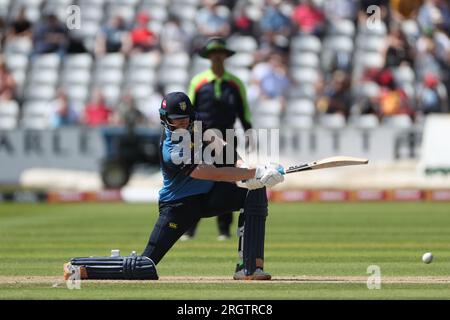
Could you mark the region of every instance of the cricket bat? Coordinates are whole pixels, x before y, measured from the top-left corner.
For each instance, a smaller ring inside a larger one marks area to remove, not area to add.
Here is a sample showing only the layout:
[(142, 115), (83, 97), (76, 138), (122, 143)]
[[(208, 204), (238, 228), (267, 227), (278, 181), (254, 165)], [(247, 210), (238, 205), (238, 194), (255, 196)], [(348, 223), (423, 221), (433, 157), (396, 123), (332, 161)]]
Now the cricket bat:
[(328, 168), (346, 166), (357, 165), (368, 164), (369, 159), (360, 158), (345, 156), (335, 156), (315, 161), (308, 163), (297, 165), (288, 167), (283, 173), (286, 174), (303, 171), (310, 170), (314, 170)]

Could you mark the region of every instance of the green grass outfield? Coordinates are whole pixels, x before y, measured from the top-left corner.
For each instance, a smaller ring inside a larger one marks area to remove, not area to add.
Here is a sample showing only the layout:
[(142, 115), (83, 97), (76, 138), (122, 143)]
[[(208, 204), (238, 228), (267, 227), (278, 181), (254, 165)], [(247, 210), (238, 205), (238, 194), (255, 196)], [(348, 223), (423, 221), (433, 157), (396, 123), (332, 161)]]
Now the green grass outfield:
[[(221, 283), (147, 281), (139, 283), (82, 282), (80, 290), (69, 290), (62, 278), (62, 264), (74, 256), (109, 255), (111, 249), (120, 249), (122, 254), (143, 250), (157, 216), (157, 206), (148, 204), (0, 204), (0, 299), (450, 299), (450, 282), (426, 281), (422, 279), (438, 279), (450, 276), (450, 203), (425, 203), (271, 204), (267, 225), (265, 269), (275, 278), (292, 279), (296, 281), (250, 282), (225, 281)], [(215, 218), (201, 221), (196, 239), (186, 242), (178, 242), (157, 267), (161, 278), (172, 276), (231, 278), (237, 261), (236, 238), (218, 243)], [(364, 280), (368, 278), (367, 267), (375, 264), (381, 268), (382, 285), (380, 290), (369, 290)], [(432, 251), (436, 259), (428, 266), (421, 261), (421, 254)], [(404, 278), (421, 279), (422, 283), (399, 283), (394, 280)], [(332, 280), (351, 276), (362, 279), (358, 282)], [(303, 277), (318, 281), (297, 281)], [(320, 276), (333, 281), (320, 281)]]

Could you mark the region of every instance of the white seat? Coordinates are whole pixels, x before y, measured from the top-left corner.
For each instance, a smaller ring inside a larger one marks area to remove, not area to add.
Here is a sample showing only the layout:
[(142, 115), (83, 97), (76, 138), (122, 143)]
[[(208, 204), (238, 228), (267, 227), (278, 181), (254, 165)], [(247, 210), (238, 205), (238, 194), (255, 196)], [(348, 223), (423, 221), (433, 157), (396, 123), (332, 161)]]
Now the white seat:
[(306, 115), (288, 115), (290, 116), (284, 118), (283, 125), (287, 125), (285, 126), (288, 127), (298, 129), (311, 129), (314, 125), (314, 120), (312, 116)]
[(337, 113), (335, 114), (324, 114), (320, 116), (319, 121), (320, 125), (328, 129), (341, 129), (345, 127), (346, 123), (345, 117), (341, 114)]
[(231, 36), (227, 41), (227, 45), (230, 49), (235, 51), (238, 52), (246, 52), (251, 53), (255, 52), (258, 48), (258, 46), (257, 42), (254, 37), (250, 36)]
[(13, 100), (9, 101), (0, 101), (0, 129), (5, 130), (13, 129), (17, 127), (18, 122), (19, 106), (17, 102)]
[(301, 84), (296, 86), (291, 86), (288, 91), (288, 98), (291, 99), (306, 98), (312, 100), (316, 99), (316, 90), (315, 86), (310, 84), (306, 84), (304, 85)]
[(5, 44), (4, 53), (7, 54), (18, 54), (27, 55), (31, 52), (32, 48), (32, 43), (29, 38), (23, 37), (11, 39)]
[(237, 77), (246, 85), (249, 83), (251, 76), (251, 71), (247, 68), (242, 67), (240, 68), (229, 68), (228, 71)]
[(412, 120), (411, 119), (408, 115), (394, 115), (392, 116), (388, 116), (384, 117), (382, 121), (382, 125), (388, 127), (392, 128), (405, 129), (410, 128), (413, 124)]
[(12, 54), (10, 55), (6, 55), (6, 64), (8, 68), (9, 69), (13, 71), (16, 70), (25, 70), (27, 67), (29, 61), (27, 56), (26, 55), (16, 54)]
[(131, 56), (129, 62), (129, 68), (138, 68), (136, 69), (145, 68), (151, 68), (149, 69), (155, 68), (159, 63), (159, 57), (151, 53), (139, 53)]
[(31, 73), (28, 77), (28, 80), (31, 85), (38, 85), (43, 84), (54, 85), (57, 83), (58, 79), (58, 73), (56, 70), (50, 69), (46, 69), (32, 72)]
[(253, 117), (252, 121), (255, 128), (263, 128), (268, 129), (275, 128), (279, 128), (280, 124), (280, 118), (277, 116), (269, 115), (265, 115), (263, 116)]
[(42, 54), (37, 56), (32, 62), (32, 68), (35, 69), (56, 69), (59, 67), (60, 61), (60, 56), (57, 54), (49, 53), (47, 54)]
[(135, 11), (133, 6), (128, 4), (124, 5), (117, 5), (112, 2), (110, 2), (110, 4), (107, 8), (106, 15), (108, 20), (116, 16), (121, 16), (126, 22), (127, 23), (131, 23), (133, 20), (135, 15)]
[(178, 16), (181, 20), (194, 21), (195, 21), (197, 13), (198, 10), (197, 10), (196, 6), (194, 6), (187, 4), (183, 4), (182, 6), (178, 4), (172, 4), (169, 8), (169, 12)]
[(301, 68), (291, 68), (291, 75), (294, 80), (299, 84), (304, 84), (308, 83), (312, 84), (316, 83), (319, 79), (319, 71), (316, 69), (299, 67)]
[(377, 116), (373, 114), (361, 114), (363, 115), (354, 116), (350, 117), (349, 122), (349, 124), (356, 128), (361, 129), (374, 129), (378, 127), (379, 125), (379, 120)]
[(134, 98), (139, 100), (141, 99), (145, 99), (151, 96), (153, 92), (153, 87), (148, 85), (134, 85), (129, 88), (129, 90)]
[(396, 83), (414, 83), (415, 79), (415, 75), (413, 70), (411, 67), (407, 66), (402, 66), (395, 68), (393, 73)]
[(68, 84), (77, 85), (75, 84), (87, 85), (90, 83), (91, 75), (90, 71), (86, 69), (69, 69), (64, 72), (62, 77), (62, 81), (64, 84)]
[(358, 96), (367, 97), (374, 97), (378, 96), (380, 92), (380, 88), (378, 84), (374, 82), (365, 82), (356, 88), (357, 90)]
[(292, 52), (291, 55), (290, 60), (290, 64), (293, 66), (299, 67), (301, 66), (305, 67), (318, 68), (320, 63), (319, 58), (316, 54), (312, 53), (308, 53)]
[(376, 52), (366, 52), (362, 53), (358, 60), (364, 67), (370, 67), (379, 68), (383, 67), (384, 63), (384, 59), (382, 55), (380, 53)]
[(159, 81), (162, 85), (166, 85), (170, 83), (176, 83), (184, 85), (186, 84), (189, 78), (188, 72), (185, 69), (181, 68), (162, 68), (159, 70), (158, 77)]
[(95, 83), (100, 85), (107, 84), (112, 84), (119, 85), (122, 83), (123, 77), (123, 73), (121, 70), (115, 69), (106, 69), (102, 70), (98, 70), (96, 73), (95, 78)]
[(120, 69), (123, 67), (124, 61), (125, 59), (123, 55), (119, 53), (110, 53), (101, 58), (97, 60), (97, 68), (106, 69), (114, 68), (116, 69)]
[(238, 52), (226, 60), (226, 66), (229, 67), (249, 67), (253, 65), (254, 61), (254, 57), (252, 53), (240, 52)]
[(299, 51), (304, 52), (311, 52), (318, 53), (321, 51), (321, 47), (322, 45), (320, 39), (314, 36), (305, 36), (301, 35), (303, 36), (297, 36), (292, 39), (291, 44), (291, 52), (295, 52)]
[(254, 116), (259, 117), (257, 116), (264, 115), (272, 115), (277, 116), (281, 113), (282, 107), (281, 101), (277, 99), (272, 99), (268, 100), (260, 100), (256, 106), (252, 109)]
[(324, 41), (324, 47), (328, 50), (336, 51), (341, 52), (347, 52), (349, 53), (353, 51), (354, 45), (352, 38), (345, 36), (341, 36), (337, 35), (339, 36), (333, 36), (327, 37)]
[(151, 19), (156, 21), (163, 22), (167, 20), (168, 18), (168, 13), (166, 7), (158, 4), (143, 4), (138, 11), (139, 12), (145, 12), (149, 14)]
[(308, 99), (293, 99), (288, 101), (286, 108), (286, 114), (299, 114), (313, 116), (315, 113), (315, 105), (313, 101)]
[(420, 34), (420, 30), (418, 24), (415, 20), (410, 19), (408, 20), (404, 20), (401, 25), (401, 28), (405, 35), (407, 35), (407, 37), (413, 38), (417, 38)]
[(190, 60), (190, 59), (189, 55), (185, 52), (177, 52), (179, 53), (167, 54), (169, 55), (164, 55), (161, 66), (163, 68), (187, 68), (189, 64)]
[(378, 36), (373, 36), (361, 34), (357, 37), (356, 41), (357, 47), (366, 51), (372, 51), (379, 52), (386, 42), (386, 38)]
[(92, 56), (86, 53), (80, 53), (82, 54), (78, 54), (68, 55), (65, 59), (64, 63), (64, 67), (67, 71), (67, 69), (90, 69), (92, 65), (93, 60)]
[(331, 24), (328, 30), (328, 34), (340, 35), (344, 35), (349, 37), (353, 37), (355, 33), (355, 27), (352, 21), (348, 20), (340, 20), (336, 23)]
[(167, 83), (164, 88), (164, 94), (167, 94), (171, 92), (186, 92), (187, 90), (187, 85), (182, 83)]
[(387, 34), (387, 29), (386, 24), (382, 21), (376, 21), (375, 23), (371, 23), (367, 21), (365, 22), (364, 22), (358, 26), (358, 31), (363, 34), (368, 35), (374, 35), (383, 36)]
[(115, 108), (120, 99), (121, 93), (120, 87), (119, 87), (115, 85), (105, 85), (107, 86), (102, 86), (102, 91), (105, 98), (106, 104), (114, 108)]
[(66, 93), (70, 101), (86, 101), (88, 97), (89, 91), (88, 87), (84, 85), (79, 85), (69, 84), (71, 85), (65, 87), (66, 89)]
[(45, 129), (50, 127), (50, 116), (53, 110), (51, 110), (51, 106), (47, 103), (32, 102), (30, 103), (26, 103), (23, 108), (23, 117), (21, 121), (21, 125), (25, 128), (34, 129)]
[(151, 85), (155, 83), (156, 81), (156, 74), (154, 71), (142, 69), (131, 69), (127, 74), (126, 83), (134, 85), (135, 84), (140, 84)]
[(50, 100), (54, 98), (55, 94), (55, 87), (52, 85), (31, 85), (33, 86), (28, 86), (25, 91), (25, 96), (27, 100)]

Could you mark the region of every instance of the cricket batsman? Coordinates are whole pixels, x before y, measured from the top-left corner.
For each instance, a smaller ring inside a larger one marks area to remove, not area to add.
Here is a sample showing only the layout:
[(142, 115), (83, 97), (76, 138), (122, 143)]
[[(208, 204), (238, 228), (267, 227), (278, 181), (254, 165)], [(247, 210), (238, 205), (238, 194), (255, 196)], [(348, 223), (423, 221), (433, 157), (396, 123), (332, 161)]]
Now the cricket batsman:
[[(142, 255), (133, 254), (126, 257), (94, 257), (74, 258), (64, 265), (64, 277), (69, 280), (78, 273), (81, 279), (159, 279), (155, 267), (181, 236), (202, 218), (216, 216), (233, 211), (241, 211), (243, 223), (239, 223), (239, 244), (238, 248), (240, 261), (237, 265), (233, 279), (238, 280), (271, 280), (271, 275), (264, 271), (264, 255), (265, 225), (268, 212), (268, 203), (266, 189), (284, 181), (284, 168), (278, 165), (259, 166), (255, 168), (248, 168), (242, 160), (233, 161), (234, 167), (218, 167), (206, 161), (196, 161), (196, 146), (190, 140), (188, 150), (181, 148), (184, 140), (175, 138), (178, 132), (183, 131), (191, 137), (195, 135), (194, 122), (196, 116), (190, 100), (187, 95), (181, 92), (171, 92), (163, 98), (159, 111), (163, 130), (160, 145), (160, 161), (163, 178), (163, 186), (159, 193), (159, 216)], [(246, 188), (238, 187), (236, 182), (243, 181)], [(219, 145), (223, 148), (226, 142), (218, 138)], [(207, 144), (201, 146), (200, 151), (207, 147)]]
[[(271, 275), (263, 271), (264, 255), (265, 224), (268, 213), (268, 204), (266, 189), (284, 181), (282, 167), (277, 165), (262, 166), (252, 169), (246, 167), (242, 160), (236, 161), (236, 167), (217, 167), (213, 164), (200, 163), (196, 164), (192, 161), (186, 161), (178, 165), (173, 163), (174, 153), (178, 156), (179, 149), (171, 137), (175, 129), (185, 129), (192, 130), (195, 114), (192, 104), (188, 96), (181, 92), (174, 92), (169, 94), (163, 99), (160, 110), (161, 121), (164, 127), (160, 146), (161, 158), (161, 168), (164, 182), (159, 194), (159, 210), (160, 214), (146, 247), (142, 255), (150, 258), (157, 265), (167, 252), (183, 234), (187, 230), (198, 222), (201, 218), (216, 216), (232, 211), (243, 210), (244, 218), (243, 232), (240, 236), (240, 244), (239, 248), (241, 260), (237, 265), (234, 280), (271, 280)], [(236, 186), (236, 181), (245, 181), (246, 189)]]

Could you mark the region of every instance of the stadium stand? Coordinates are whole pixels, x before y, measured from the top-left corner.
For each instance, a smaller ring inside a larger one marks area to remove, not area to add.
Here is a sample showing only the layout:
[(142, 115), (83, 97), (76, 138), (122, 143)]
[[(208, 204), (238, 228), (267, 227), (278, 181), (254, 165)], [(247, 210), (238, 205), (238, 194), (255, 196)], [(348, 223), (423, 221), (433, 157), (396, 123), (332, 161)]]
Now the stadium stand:
[[(0, 87), (0, 129), (11, 129), (17, 127), (47, 128), (51, 126), (52, 103), (61, 87), (81, 119), (86, 105), (96, 90), (101, 90), (107, 105), (115, 111), (120, 100), (128, 91), (138, 101), (137, 105), (148, 116), (159, 106), (149, 102), (172, 90), (186, 90), (191, 77), (209, 66), (209, 62), (195, 54), (210, 32), (227, 36), (229, 46), (238, 53), (227, 61), (227, 67), (242, 79), (248, 90), (256, 126), (272, 128), (282, 124), (294, 128), (308, 128), (316, 124), (336, 129), (347, 125), (363, 128), (375, 128), (380, 125), (408, 128), (423, 121), (423, 117), (432, 112), (448, 112), (449, 69), (450, 51), (449, 28), (450, 9), (447, 1), (422, 1), (408, 18), (400, 15), (388, 4), (381, 8), (380, 19), (376, 22), (366, 9), (367, 1), (345, 0), (340, 1), (216, 0), (5, 0), (0, 2), (0, 25), (4, 25), (0, 41), (2, 67)], [(279, 54), (289, 83), (266, 96), (261, 70), (274, 77), (284, 73), (270, 64), (270, 57)], [(78, 5), (81, 11), (81, 29), (69, 29), (66, 25), (71, 5)], [(35, 48), (43, 34), (57, 41), (43, 51)], [(14, 78), (13, 93), (8, 95), (6, 81), (8, 73)], [(136, 41), (156, 41), (156, 46), (136, 46)], [(17, 33), (21, 26), (26, 30), (27, 22), (32, 25), (31, 32)], [(53, 25), (46, 20), (52, 13), (59, 22)], [(157, 125), (157, 121), (150, 121), (149, 126)]]

